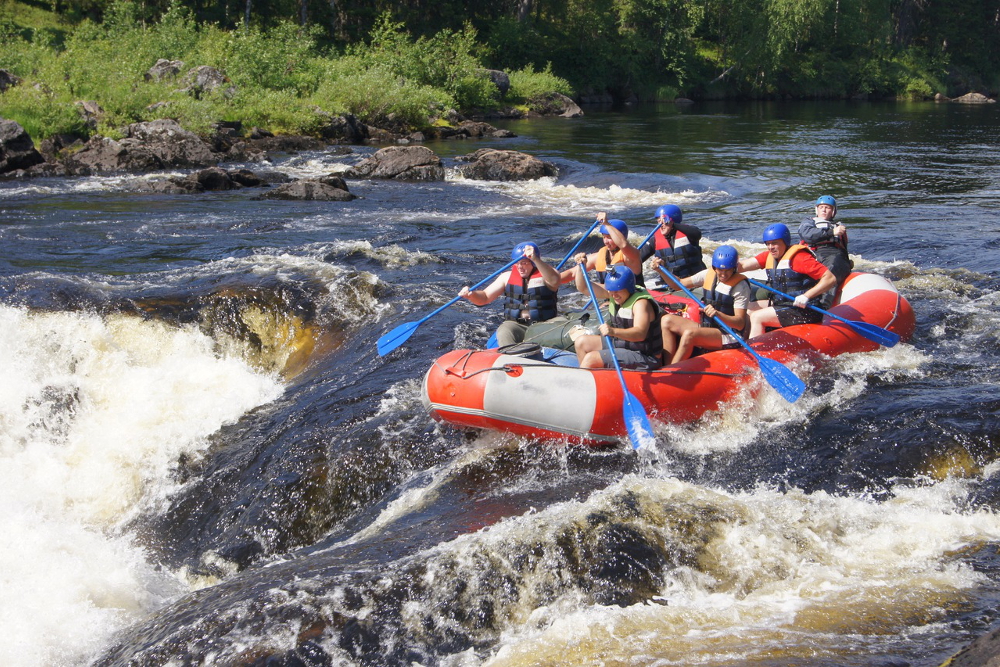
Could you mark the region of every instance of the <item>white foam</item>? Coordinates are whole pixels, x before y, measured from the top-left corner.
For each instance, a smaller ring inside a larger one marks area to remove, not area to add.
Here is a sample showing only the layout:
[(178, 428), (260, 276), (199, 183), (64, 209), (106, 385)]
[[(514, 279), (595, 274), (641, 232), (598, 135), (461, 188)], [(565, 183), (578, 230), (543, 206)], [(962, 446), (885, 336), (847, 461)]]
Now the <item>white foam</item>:
[(0, 532), (5, 536), (0, 553), (0, 637), (0, 665), (45, 665), (76, 662), (106, 642), (110, 634), (181, 592), (180, 582), (150, 565), (122, 528), (138, 511), (156, 506), (174, 489), (169, 472), (180, 455), (197, 456), (208, 446), (208, 436), (250, 409), (277, 397), (282, 389), (275, 379), (256, 374), (240, 360), (216, 357), (211, 340), (194, 329), (177, 329), (127, 316), (102, 318), (89, 314), (39, 314), (0, 305), (0, 423)]

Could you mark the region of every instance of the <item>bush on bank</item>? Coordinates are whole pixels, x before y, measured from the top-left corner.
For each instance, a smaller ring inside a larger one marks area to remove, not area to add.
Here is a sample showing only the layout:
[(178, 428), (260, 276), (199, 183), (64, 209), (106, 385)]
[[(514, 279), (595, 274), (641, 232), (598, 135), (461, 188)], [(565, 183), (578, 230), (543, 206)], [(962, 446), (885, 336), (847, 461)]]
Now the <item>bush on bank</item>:
[[(572, 92), (568, 83), (547, 69), (537, 73), (531, 66), (512, 74), (512, 87), (504, 101), (483, 67), (475, 31), (471, 27), (413, 39), (400, 24), (384, 18), (377, 23), (368, 42), (339, 51), (319, 47), (316, 32), (282, 21), (267, 30), (255, 27), (229, 31), (196, 22), (189, 11), (175, 2), (157, 22), (143, 24), (134, 3), (121, 1), (111, 6), (101, 24), (86, 20), (67, 33), (60, 45), (46, 31), (24, 31), (0, 20), (0, 66), (22, 80), (0, 96), (0, 116), (19, 122), (36, 142), (57, 134), (85, 135), (95, 132), (111, 137), (129, 123), (171, 116), (188, 129), (206, 134), (217, 121), (239, 121), (278, 133), (314, 135), (329, 114), (352, 113), (368, 125), (415, 129), (428, 126), (453, 107), (464, 113), (493, 110), (503, 105), (525, 104), (538, 91)], [(229, 78), (229, 84), (202, 94), (185, 89), (184, 72), (201, 64), (219, 69)], [(184, 67), (178, 77), (146, 81), (145, 74), (160, 59), (184, 62)], [(102, 108), (95, 125), (87, 127), (77, 104), (81, 101), (94, 101)]]

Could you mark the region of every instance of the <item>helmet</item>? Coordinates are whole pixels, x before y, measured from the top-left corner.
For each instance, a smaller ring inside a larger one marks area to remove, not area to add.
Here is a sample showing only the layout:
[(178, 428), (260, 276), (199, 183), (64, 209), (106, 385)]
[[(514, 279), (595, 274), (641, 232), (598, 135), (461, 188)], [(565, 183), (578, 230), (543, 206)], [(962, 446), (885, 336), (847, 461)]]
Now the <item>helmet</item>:
[(786, 225), (782, 223), (777, 223), (769, 226), (764, 230), (763, 237), (763, 242), (778, 240), (783, 240), (786, 245), (791, 245), (791, 236), (790, 231)]
[(624, 221), (617, 219), (610, 219), (606, 224), (601, 226), (600, 232), (603, 234), (608, 234), (607, 226), (609, 225), (620, 231), (627, 239), (628, 233), (628, 226)]
[(511, 252), (511, 260), (519, 260), (525, 257), (524, 251), (529, 246), (533, 248), (536, 257), (541, 254), (537, 245), (531, 242), (522, 242), (515, 246)]
[(713, 254), (712, 259), (712, 267), (715, 269), (735, 269), (738, 265), (738, 252), (732, 245), (722, 245), (717, 248)]
[(656, 219), (665, 216), (669, 219), (672, 224), (680, 223), (682, 220), (682, 210), (676, 205), (669, 204), (660, 207), (657, 209), (655, 217)]
[(632, 270), (625, 266), (621, 265), (612, 265), (607, 272), (604, 284), (605, 289), (609, 291), (627, 290), (631, 293), (635, 291), (636, 287), (636, 278)]
[(823, 195), (818, 198), (815, 203), (815, 206), (818, 206), (822, 204), (828, 205), (836, 209), (836, 201), (832, 196), (828, 195)]

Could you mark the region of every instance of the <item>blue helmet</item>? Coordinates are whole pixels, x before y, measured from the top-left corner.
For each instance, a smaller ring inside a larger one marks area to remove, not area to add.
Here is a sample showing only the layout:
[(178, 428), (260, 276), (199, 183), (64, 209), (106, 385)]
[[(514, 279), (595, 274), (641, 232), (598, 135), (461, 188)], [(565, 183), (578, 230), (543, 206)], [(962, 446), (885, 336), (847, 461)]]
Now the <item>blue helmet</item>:
[(784, 223), (777, 223), (769, 226), (764, 230), (763, 237), (763, 242), (778, 240), (784, 241), (786, 245), (791, 245), (791, 236), (789, 228)]
[(655, 218), (658, 219), (665, 216), (670, 220), (671, 224), (681, 223), (682, 219), (682, 211), (677, 205), (668, 204), (658, 208), (656, 212)]
[(823, 195), (818, 198), (815, 203), (815, 206), (818, 206), (822, 204), (828, 205), (836, 209), (836, 201), (833, 196), (827, 195)]
[(538, 246), (531, 242), (523, 242), (515, 246), (511, 252), (511, 260), (519, 260), (525, 257), (525, 253), (524, 252), (527, 247), (532, 247), (536, 257), (540, 256), (540, 252)]
[(617, 219), (610, 219), (606, 224), (601, 226), (600, 230), (601, 234), (608, 234), (607, 226), (609, 225), (620, 231), (627, 239), (628, 233), (628, 226), (624, 221)]
[(607, 291), (628, 290), (630, 294), (636, 290), (636, 278), (632, 270), (625, 266), (621, 265), (613, 265), (607, 270), (604, 286)]
[(730, 245), (722, 245), (717, 248), (713, 254), (712, 259), (712, 267), (715, 269), (736, 269), (739, 261), (737, 249)]

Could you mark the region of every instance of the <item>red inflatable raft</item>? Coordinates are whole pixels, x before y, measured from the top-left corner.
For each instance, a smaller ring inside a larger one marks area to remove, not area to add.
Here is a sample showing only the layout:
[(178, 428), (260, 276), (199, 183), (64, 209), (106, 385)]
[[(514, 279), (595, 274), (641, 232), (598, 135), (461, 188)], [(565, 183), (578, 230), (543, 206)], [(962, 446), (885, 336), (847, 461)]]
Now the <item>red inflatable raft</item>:
[[(426, 374), (422, 391), (423, 401), (435, 419), (459, 426), (498, 430), (539, 439), (596, 444), (628, 438), (623, 418), (621, 385), (614, 369), (583, 369), (561, 365), (548, 360), (502, 354), (495, 350), (454, 350), (437, 359)], [(741, 391), (757, 392), (765, 386), (753, 356), (742, 348), (710, 352), (655, 371), (623, 371), (629, 391), (644, 405), (651, 420), (674, 423), (689, 422), (719, 408)], [(769, 332), (753, 340), (751, 346), (762, 356), (784, 363), (801, 358), (816, 367), (826, 358), (845, 353), (877, 350), (878, 344), (856, 332), (850, 325), (827, 316), (822, 323), (793, 326)], [(838, 300), (830, 312), (852, 321), (863, 321), (892, 331), (908, 341), (915, 327), (915, 316), (909, 304), (888, 280), (875, 274), (852, 273), (842, 287)]]

